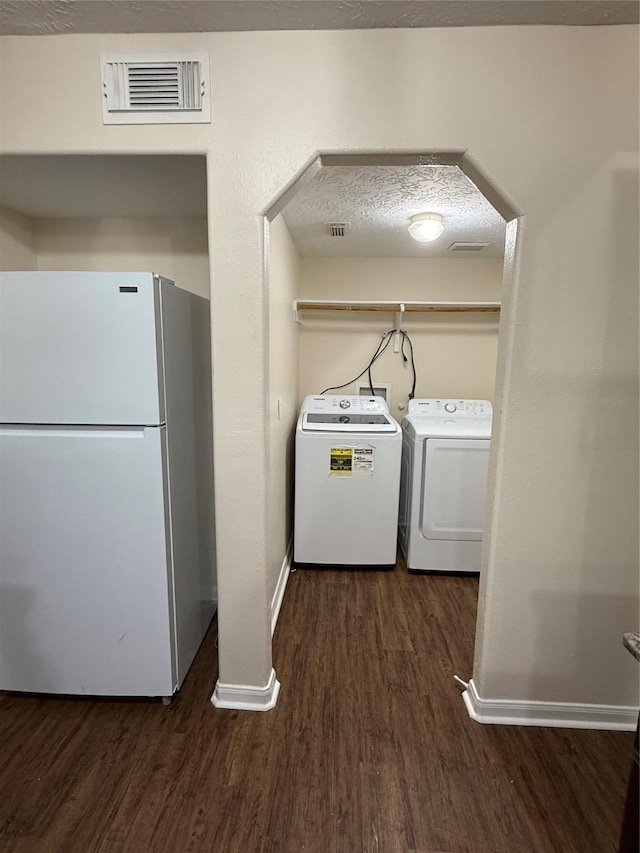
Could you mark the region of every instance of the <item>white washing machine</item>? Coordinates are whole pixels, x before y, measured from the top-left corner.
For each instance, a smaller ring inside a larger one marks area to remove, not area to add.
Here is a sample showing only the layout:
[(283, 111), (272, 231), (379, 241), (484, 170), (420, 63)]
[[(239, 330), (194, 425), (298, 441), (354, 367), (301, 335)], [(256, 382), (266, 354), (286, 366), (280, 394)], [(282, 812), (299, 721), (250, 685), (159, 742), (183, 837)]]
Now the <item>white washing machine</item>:
[(487, 477), (492, 419), (491, 402), (480, 400), (432, 399), (415, 399), (410, 402), (407, 416), (402, 421), (403, 441), (399, 534), (400, 543), (409, 571), (479, 572), (486, 499)]
[(296, 429), (295, 454), (294, 561), (299, 563), (353, 566), (378, 565), (395, 565), (396, 559), (402, 431), (382, 397), (326, 395), (306, 397), (302, 405)]

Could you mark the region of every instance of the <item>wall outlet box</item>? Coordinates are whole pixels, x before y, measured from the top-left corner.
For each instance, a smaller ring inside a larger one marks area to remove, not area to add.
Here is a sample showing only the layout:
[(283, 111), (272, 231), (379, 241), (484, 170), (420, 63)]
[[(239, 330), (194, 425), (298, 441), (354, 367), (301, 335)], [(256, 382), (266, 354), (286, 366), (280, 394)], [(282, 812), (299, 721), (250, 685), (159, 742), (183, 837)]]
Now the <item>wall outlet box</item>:
[[(391, 397), (391, 383), (386, 383), (374, 382), (373, 385), (374, 396), (382, 397), (389, 404)], [(371, 387), (368, 382), (362, 383), (360, 380), (356, 385), (356, 394), (359, 396), (371, 396)]]

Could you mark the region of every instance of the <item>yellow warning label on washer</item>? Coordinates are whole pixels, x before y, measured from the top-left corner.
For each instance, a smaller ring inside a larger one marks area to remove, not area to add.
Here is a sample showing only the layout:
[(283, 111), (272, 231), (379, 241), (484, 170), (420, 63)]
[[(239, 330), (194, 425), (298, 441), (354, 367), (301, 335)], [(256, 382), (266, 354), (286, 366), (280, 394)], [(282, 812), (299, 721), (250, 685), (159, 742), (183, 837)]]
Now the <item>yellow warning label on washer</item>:
[(336, 475), (352, 475), (352, 469), (354, 449), (345, 447), (332, 447), (330, 450), (330, 473)]
[(330, 474), (342, 476), (369, 476), (373, 474), (374, 468), (374, 448), (370, 446), (358, 446), (354, 447), (334, 447), (330, 448)]

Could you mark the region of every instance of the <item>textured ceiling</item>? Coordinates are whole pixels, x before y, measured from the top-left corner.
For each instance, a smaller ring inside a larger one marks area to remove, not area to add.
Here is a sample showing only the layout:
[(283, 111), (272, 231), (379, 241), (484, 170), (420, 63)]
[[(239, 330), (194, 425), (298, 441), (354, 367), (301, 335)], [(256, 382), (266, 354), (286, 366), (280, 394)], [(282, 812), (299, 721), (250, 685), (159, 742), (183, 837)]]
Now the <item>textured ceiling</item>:
[(637, 0), (506, 0), (1, 0), (0, 5), (0, 33), (7, 35), (47, 35), (84, 33), (193, 32), (268, 30), (399, 28), (549, 24), (578, 26), (639, 23), (639, 6)]
[[(504, 249), (505, 222), (458, 166), (414, 166), (324, 166), (294, 194), (282, 213), (298, 250), (302, 256), (399, 257), (469, 257), (469, 254), (452, 253), (447, 250), (454, 241), (491, 244), (473, 257), (500, 257)], [(445, 232), (433, 243), (418, 243), (409, 236), (407, 229), (411, 215), (425, 212), (440, 213), (444, 218)], [(346, 237), (329, 237), (326, 225), (331, 222), (346, 222), (351, 226)]]

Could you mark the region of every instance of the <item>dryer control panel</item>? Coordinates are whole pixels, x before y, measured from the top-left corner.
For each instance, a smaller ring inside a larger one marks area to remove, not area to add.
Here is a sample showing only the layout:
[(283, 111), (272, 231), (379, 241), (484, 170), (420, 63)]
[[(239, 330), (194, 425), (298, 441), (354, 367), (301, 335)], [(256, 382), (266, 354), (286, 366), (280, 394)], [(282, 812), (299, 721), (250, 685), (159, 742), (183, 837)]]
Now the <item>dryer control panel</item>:
[(492, 418), (492, 404), (486, 400), (443, 399), (414, 399), (409, 402), (408, 415), (430, 416), (439, 418), (443, 418), (453, 414), (456, 419), (469, 418)]

